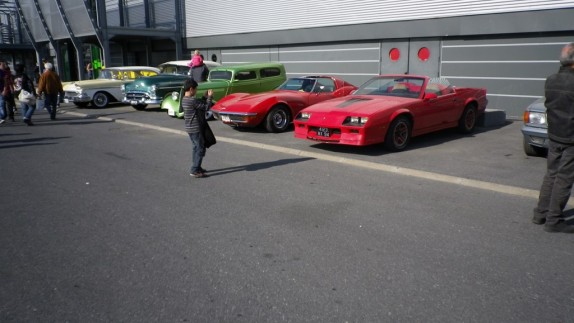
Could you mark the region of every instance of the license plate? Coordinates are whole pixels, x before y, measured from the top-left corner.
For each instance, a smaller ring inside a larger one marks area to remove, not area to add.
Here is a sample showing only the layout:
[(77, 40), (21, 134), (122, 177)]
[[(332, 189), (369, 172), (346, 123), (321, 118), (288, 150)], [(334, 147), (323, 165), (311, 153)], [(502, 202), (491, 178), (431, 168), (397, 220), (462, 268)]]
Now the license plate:
[(329, 137), (330, 137), (330, 132), (329, 128), (318, 128), (317, 133), (318, 136)]
[(231, 122), (230, 117), (225, 115), (222, 115), (221, 118), (222, 121), (225, 122)]
[(139, 103), (136, 101), (131, 101), (130, 104), (132, 105), (136, 105)]
[(70, 102), (68, 98), (67, 100), (65, 97), (64, 102), (65, 103), (69, 103)]

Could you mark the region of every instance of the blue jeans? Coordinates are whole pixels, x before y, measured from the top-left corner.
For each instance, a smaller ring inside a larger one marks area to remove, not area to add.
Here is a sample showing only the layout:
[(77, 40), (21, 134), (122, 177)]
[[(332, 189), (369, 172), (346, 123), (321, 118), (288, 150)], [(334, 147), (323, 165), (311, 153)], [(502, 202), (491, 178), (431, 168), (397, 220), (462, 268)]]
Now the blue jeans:
[(198, 133), (188, 133), (193, 145), (192, 156), (193, 160), (191, 169), (190, 170), (191, 173), (197, 173), (201, 170), (202, 161), (206, 151), (203, 137), (201, 133), (197, 132)]
[(21, 114), (24, 120), (31, 120), (33, 114), (35, 110), (35, 105), (28, 104), (23, 102), (21, 102), (20, 109)]
[(5, 120), (7, 115), (6, 108), (6, 102), (3, 95), (0, 95), (0, 119)]
[(546, 217), (546, 223), (552, 225), (563, 219), (562, 213), (570, 197), (572, 188), (574, 181), (574, 145), (563, 144), (550, 140), (547, 159), (547, 171), (545, 175), (541, 186), (538, 204), (534, 211), (534, 215), (540, 217)]
[(56, 111), (58, 103), (58, 94), (45, 94), (45, 107), (46, 109), (49, 113), (51, 118), (54, 119), (56, 115)]

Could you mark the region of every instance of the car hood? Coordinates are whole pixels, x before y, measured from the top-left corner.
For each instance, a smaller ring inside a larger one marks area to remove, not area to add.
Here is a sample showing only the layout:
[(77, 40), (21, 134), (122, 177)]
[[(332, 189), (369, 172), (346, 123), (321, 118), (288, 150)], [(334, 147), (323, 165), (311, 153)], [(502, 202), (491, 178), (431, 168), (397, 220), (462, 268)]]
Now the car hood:
[(539, 112), (544, 112), (546, 111), (545, 102), (545, 97), (543, 97), (539, 99), (530, 104), (527, 108), (528, 111)]
[(87, 80), (79, 81), (67, 82), (63, 84), (64, 90), (67, 88), (78, 88), (86, 89), (99, 88), (111, 86), (119, 86), (124, 83), (124, 81), (109, 79), (96, 79), (94, 80)]
[(352, 113), (365, 116), (386, 110), (395, 109), (409, 105), (419, 99), (384, 96), (386, 97), (367, 95), (351, 95), (344, 97), (329, 100), (313, 105), (305, 109), (304, 112), (321, 113)]
[(230, 81), (224, 80), (215, 80), (211, 81), (208, 81), (200, 83), (199, 84), (197, 89), (199, 90), (203, 90), (219, 88), (226, 88), (230, 86)]
[(274, 90), (272, 91), (252, 94), (245, 96), (241, 97), (234, 101), (234, 103), (249, 104), (256, 104), (272, 98), (280, 100), (300, 100), (305, 98), (310, 93), (296, 91), (280, 90)]

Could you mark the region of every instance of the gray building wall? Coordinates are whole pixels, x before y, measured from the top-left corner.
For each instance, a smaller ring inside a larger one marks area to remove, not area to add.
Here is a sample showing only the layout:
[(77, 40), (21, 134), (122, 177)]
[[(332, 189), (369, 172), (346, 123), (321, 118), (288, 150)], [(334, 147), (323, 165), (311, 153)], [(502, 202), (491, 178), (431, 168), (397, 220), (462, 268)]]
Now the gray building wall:
[[(212, 35), (186, 38), (187, 48), (220, 53), (220, 61), (225, 64), (253, 61), (277, 61), (285, 64), (289, 76), (312, 74), (325, 74), (338, 76), (357, 85), (380, 73), (408, 73), (447, 77), (454, 86), (485, 87), (488, 93), (489, 108), (506, 110), (508, 118), (519, 119), (526, 105), (543, 95), (544, 78), (558, 69), (558, 56), (563, 45), (574, 40), (574, 1), (494, 1), (506, 5), (496, 8), (501, 12), (476, 15), (469, 15), (471, 7), (465, 8), (457, 2), (460, 16), (451, 16), (456, 14), (455, 8), (442, 7), (450, 10), (443, 18), (407, 20), (408, 16), (402, 16), (392, 21), (375, 23), (264, 31), (229, 34), (218, 34), (218, 30), (211, 30)], [(509, 12), (511, 5), (524, 6), (528, 2), (534, 7), (553, 5), (563, 7), (552, 10), (527, 10), (522, 6), (518, 12)], [(249, 21), (255, 25), (259, 19), (245, 19), (246, 12), (236, 11), (235, 20), (239, 21), (237, 31), (245, 31), (242, 26)], [(400, 59), (396, 61), (389, 60), (389, 51), (394, 48), (401, 51)], [(418, 53), (424, 46), (431, 52), (427, 60), (419, 60)], [(471, 2), (477, 5), (493, 1), (465, 1), (469, 6)], [(258, 11), (251, 16), (266, 15), (268, 11)], [(443, 0), (432, 3), (446, 5)], [(225, 21), (234, 20), (227, 16)]]

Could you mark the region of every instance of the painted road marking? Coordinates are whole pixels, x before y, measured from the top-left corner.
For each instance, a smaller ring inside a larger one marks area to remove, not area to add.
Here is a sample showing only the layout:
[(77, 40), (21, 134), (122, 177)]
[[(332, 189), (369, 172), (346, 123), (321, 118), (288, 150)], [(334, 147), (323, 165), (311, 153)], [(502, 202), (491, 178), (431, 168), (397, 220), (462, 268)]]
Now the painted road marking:
[[(470, 179), (431, 172), (365, 161), (349, 158), (334, 156), (326, 154), (301, 150), (254, 142), (225, 137), (218, 136), (217, 140), (223, 142), (271, 151), (299, 156), (307, 157), (348, 165), (386, 172), (395, 174), (451, 184), (483, 190), (536, 199), (538, 199), (539, 191), (512, 186)], [(96, 119), (134, 126), (175, 134), (188, 136), (186, 132), (182, 130), (177, 130), (143, 123), (124, 120), (114, 119), (106, 117), (98, 117)], [(88, 115), (70, 111), (66, 111), (67, 114), (84, 117), (88, 117)]]

